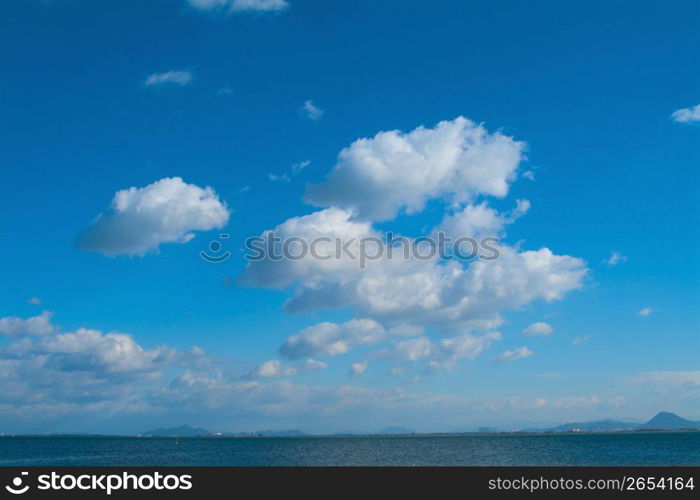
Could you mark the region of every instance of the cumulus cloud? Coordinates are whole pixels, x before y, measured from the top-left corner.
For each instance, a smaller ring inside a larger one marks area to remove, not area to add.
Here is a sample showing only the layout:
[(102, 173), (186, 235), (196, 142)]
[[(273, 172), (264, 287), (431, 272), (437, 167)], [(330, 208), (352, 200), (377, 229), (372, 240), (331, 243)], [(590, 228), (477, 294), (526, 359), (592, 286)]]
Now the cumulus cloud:
[(306, 117), (310, 119), (315, 121), (320, 119), (324, 114), (324, 110), (315, 105), (312, 100), (306, 100), (302, 106), (302, 110)]
[(229, 211), (225, 203), (221, 201), (212, 188), (208, 187), (202, 188), (193, 184), (188, 184), (178, 177), (162, 179), (142, 188), (132, 187), (115, 193), (109, 212), (99, 215), (88, 228), (78, 238), (78, 247), (84, 250), (94, 251), (110, 256), (123, 255), (142, 256), (149, 252), (157, 251), (162, 243), (185, 243), (194, 237), (193, 231), (205, 231), (222, 227), (229, 221)]
[(192, 79), (192, 74), (188, 71), (170, 71), (159, 73), (154, 73), (148, 76), (145, 81), (145, 86), (154, 86), (171, 83), (183, 86), (189, 84)]
[(299, 333), (288, 338), (280, 349), (281, 354), (292, 359), (314, 356), (332, 356), (346, 353), (356, 346), (376, 344), (386, 339), (386, 332), (380, 324), (370, 319), (354, 319), (341, 324), (326, 322), (306, 328)]
[(38, 336), (50, 335), (56, 331), (56, 327), (52, 325), (51, 320), (53, 313), (49, 311), (44, 311), (38, 315), (24, 319), (15, 316), (11, 316), (0, 318), (0, 336), (13, 337), (17, 337), (29, 335)]
[(526, 358), (531, 356), (535, 353), (527, 347), (523, 346), (514, 350), (507, 350), (502, 353), (498, 358), (499, 361), (504, 362), (510, 362)]
[(485, 236), (500, 236), (504, 227), (509, 221), (508, 217), (489, 207), (486, 201), (476, 205), (468, 204), (462, 210), (455, 213), (446, 214), (440, 224), (435, 228), (434, 233), (441, 232), (454, 240), (464, 237), (468, 237), (477, 238)]
[(98, 330), (83, 328), (61, 334), (57, 327), (48, 325), (48, 314), (35, 325), (40, 325), (39, 329), (26, 328), (14, 329), (19, 325), (16, 321), (3, 322), (3, 327), (12, 326), (13, 336), (21, 338), (10, 344), (0, 347), (0, 407), (19, 412), (24, 408), (31, 408), (33, 413), (75, 407), (77, 411), (86, 411), (90, 408), (103, 408), (107, 405), (127, 405), (143, 396), (141, 392), (153, 390), (151, 384), (159, 380), (170, 370), (182, 364), (193, 367), (206, 358), (206, 353), (200, 348), (195, 347), (187, 352), (165, 347), (146, 348), (138, 344), (131, 335), (117, 332), (104, 333)]
[(190, 5), (198, 9), (205, 10), (210, 10), (225, 9), (234, 12), (277, 12), (285, 10), (289, 7), (289, 3), (285, 0), (186, 0)]
[(297, 366), (287, 365), (278, 360), (269, 360), (264, 362), (259, 365), (249, 374), (249, 378), (271, 378), (288, 377), (305, 373), (310, 373), (325, 369), (329, 366), (325, 363), (312, 359), (307, 359), (305, 362)]
[(383, 355), (391, 357), (399, 361), (417, 362), (428, 361), (426, 367), (429, 372), (442, 369), (451, 369), (458, 362), (463, 359), (474, 359), (491, 346), (493, 342), (501, 339), (500, 332), (491, 332), (480, 336), (467, 333), (460, 334), (453, 337), (445, 338), (438, 341), (434, 341), (424, 336), (399, 342), (389, 350), (384, 351)]
[[(416, 240), (406, 237), (396, 246), (386, 243), (388, 234), (375, 228), (373, 222), (394, 218), (399, 212), (416, 213), (432, 198), (449, 202), (442, 222), (434, 229), (455, 237), (493, 235), (502, 236), (504, 227), (529, 212), (530, 202), (521, 198), (509, 212), (498, 212), (485, 201), (475, 202), (477, 196), (505, 196), (523, 157), (524, 144), (498, 132), (490, 134), (481, 126), (461, 117), (428, 129), (420, 127), (406, 134), (399, 131), (382, 132), (370, 139), (360, 139), (342, 151), (326, 183), (310, 187), (306, 198), (327, 208), (286, 221), (261, 235), (260, 247), (273, 248), (280, 254), (283, 241), (293, 238), (321, 244), (316, 247), (316, 257), (309, 251), (301, 258), (276, 260), (269, 258), (249, 262), (240, 280), (245, 285), (289, 290), (293, 294), (284, 307), (290, 312), (351, 308), (372, 333), (329, 322), (313, 326), (287, 340), (280, 350), (283, 356), (293, 359), (314, 356), (331, 356), (349, 351), (355, 345), (392, 344), (380, 351), (393, 359), (427, 363), (427, 370), (452, 367), (459, 359), (474, 358), (501, 335), (491, 331), (503, 323), (502, 311), (518, 309), (536, 300), (549, 301), (560, 300), (569, 292), (581, 287), (588, 270), (582, 260), (571, 256), (554, 254), (550, 249), (524, 250), (497, 242), (498, 259), (467, 262), (442, 257), (389, 257), (389, 248), (395, 256)], [(371, 240), (383, 250), (380, 257), (359, 263), (362, 242)], [(454, 336), (435, 341), (421, 332), (426, 326)], [(408, 327), (416, 338), (398, 341), (393, 334)], [(338, 241), (348, 251), (337, 254)], [(545, 334), (541, 324), (533, 329)], [(515, 356), (530, 355), (520, 349)], [(480, 336), (473, 332), (492, 332)]]
[(325, 183), (309, 186), (305, 198), (312, 204), (324, 207), (331, 206), (348, 210), (365, 220), (389, 220), (402, 211), (410, 214), (422, 211), (428, 199), (446, 199), (453, 203), (467, 202), (479, 195), (504, 197), (523, 157), (525, 145), (499, 132), (489, 133), (484, 127), (462, 117), (453, 120), (440, 122), (433, 128), (420, 127), (408, 133), (396, 130), (379, 132), (372, 138), (359, 139), (340, 152), (337, 163)]
[(521, 333), (521, 335), (526, 336), (549, 336), (554, 332), (554, 328), (546, 322), (535, 322), (524, 329)]
[[(249, 263), (242, 277), (242, 282), (249, 285), (276, 288), (295, 287), (295, 293), (285, 306), (292, 312), (353, 306), (361, 315), (381, 322), (460, 327), (468, 326), (489, 329), (501, 323), (500, 310), (518, 308), (534, 300), (552, 301), (560, 299), (568, 292), (580, 287), (587, 270), (582, 260), (573, 257), (555, 255), (547, 248), (522, 252), (501, 244), (499, 258), (491, 261), (482, 260), (471, 263), (467, 268), (455, 261), (442, 262), (438, 257), (427, 260), (384, 257), (367, 263), (366, 268), (361, 269), (357, 261), (345, 256), (323, 260), (314, 258), (309, 254), (304, 258), (292, 261), (265, 259)], [(361, 238), (385, 239), (385, 235), (373, 229), (370, 223), (355, 220), (349, 212), (334, 207), (305, 216), (292, 218), (262, 235), (266, 247), (272, 235), (281, 238), (299, 237), (307, 241), (323, 237), (352, 243), (348, 248), (358, 256)], [(318, 253), (326, 255), (334, 249), (333, 243), (327, 243), (329, 248), (319, 245)]]
[(681, 123), (691, 123), (700, 121), (700, 104), (694, 106), (677, 110), (672, 113), (671, 117), (673, 121)]

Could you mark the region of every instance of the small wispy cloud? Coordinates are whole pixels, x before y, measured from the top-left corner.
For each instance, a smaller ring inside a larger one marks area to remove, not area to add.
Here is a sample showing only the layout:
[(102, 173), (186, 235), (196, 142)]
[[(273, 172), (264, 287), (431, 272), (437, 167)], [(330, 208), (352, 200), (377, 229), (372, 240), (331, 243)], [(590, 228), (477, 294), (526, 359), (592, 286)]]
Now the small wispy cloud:
[(586, 335), (582, 336), (577, 336), (572, 340), (573, 345), (579, 345), (589, 340), (591, 336), (589, 335)]
[(686, 108), (679, 109), (672, 113), (671, 118), (673, 121), (681, 123), (691, 123), (700, 121), (700, 104), (694, 106)]
[(651, 307), (644, 307), (638, 311), (637, 315), (642, 317), (646, 317), (651, 315), (652, 313), (656, 311), (656, 309)]
[(32, 297), (26, 302), (29, 304), (38, 306), (42, 304), (42, 300), (37, 297)]
[(189, 84), (192, 79), (192, 75), (190, 71), (175, 71), (171, 70), (166, 72), (154, 73), (148, 76), (145, 81), (145, 86), (154, 86), (171, 83), (183, 86)]
[(233, 89), (229, 86), (228, 85), (223, 87), (218, 90), (217, 95), (222, 96), (228, 96), (233, 94)]
[(507, 350), (502, 353), (498, 358), (499, 361), (504, 362), (510, 362), (526, 358), (532, 356), (535, 352), (524, 346), (513, 350)]
[(522, 336), (549, 336), (554, 332), (554, 328), (549, 324), (545, 322), (535, 322), (524, 329), (521, 333)]
[(270, 173), (269, 172), (268, 177), (271, 181), (276, 182), (280, 181), (283, 182), (288, 182), (291, 180), (288, 174), (285, 173), (277, 175), (277, 174)]
[(290, 182), (291, 178), (299, 173), (311, 163), (308, 159), (294, 164), (290, 167), (290, 172), (284, 172), (281, 174), (276, 174), (272, 173), (268, 174), (268, 178), (272, 181), (277, 182)]
[(300, 162), (299, 162), (292, 165), (292, 171), (295, 175), (296, 174), (300, 172), (305, 168), (310, 165), (311, 162), (309, 160), (305, 160)]
[(560, 374), (557, 372), (543, 372), (545, 373), (540, 373), (534, 374), (534, 377), (541, 378), (554, 378), (559, 376)]
[(366, 361), (361, 363), (362, 362), (353, 363), (350, 368), (349, 371), (349, 375), (355, 377), (363, 375), (366, 372), (367, 368), (367, 363)]
[(624, 262), (627, 261), (627, 257), (616, 251), (612, 251), (611, 256), (604, 263), (611, 267)]
[(324, 110), (315, 105), (312, 100), (306, 100), (302, 106), (302, 110), (309, 119), (314, 120), (319, 120), (324, 114)]
[(204, 10), (228, 10), (232, 12), (248, 12), (252, 13), (259, 12), (279, 12), (287, 9), (291, 5), (285, 0), (187, 0), (188, 4), (197, 9)]

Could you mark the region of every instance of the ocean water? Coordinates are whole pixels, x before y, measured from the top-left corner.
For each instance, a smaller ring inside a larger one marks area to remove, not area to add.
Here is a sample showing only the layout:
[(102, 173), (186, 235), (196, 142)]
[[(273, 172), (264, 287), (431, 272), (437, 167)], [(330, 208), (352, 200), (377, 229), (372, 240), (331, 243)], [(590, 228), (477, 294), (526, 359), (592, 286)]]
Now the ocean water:
[(526, 465), (700, 465), (700, 432), (669, 432), (659, 433), (512, 435), (408, 436), (269, 438), (180, 438), (76, 437), (0, 437), (0, 465), (89, 466), (334, 466), (422, 466), (481, 465), (507, 466)]

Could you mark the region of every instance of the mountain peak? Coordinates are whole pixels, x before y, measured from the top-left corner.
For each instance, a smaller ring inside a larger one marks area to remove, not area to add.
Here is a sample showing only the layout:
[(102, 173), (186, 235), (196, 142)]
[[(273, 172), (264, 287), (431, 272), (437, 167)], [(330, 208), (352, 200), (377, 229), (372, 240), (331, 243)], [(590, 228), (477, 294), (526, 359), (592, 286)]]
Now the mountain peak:
[(696, 428), (698, 427), (698, 423), (683, 418), (671, 412), (659, 412), (652, 418), (649, 421), (642, 425), (642, 428), (651, 429), (679, 429)]

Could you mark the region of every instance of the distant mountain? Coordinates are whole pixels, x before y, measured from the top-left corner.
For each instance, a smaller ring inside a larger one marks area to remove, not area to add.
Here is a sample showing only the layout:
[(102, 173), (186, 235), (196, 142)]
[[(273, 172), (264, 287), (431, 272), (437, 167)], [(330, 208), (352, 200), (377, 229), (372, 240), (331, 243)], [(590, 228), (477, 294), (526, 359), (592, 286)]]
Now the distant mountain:
[(378, 432), (378, 434), (392, 435), (393, 434), (412, 434), (416, 432), (409, 428), (402, 427), (398, 426), (391, 426), (383, 429)]
[(666, 430), (689, 429), (700, 429), (700, 422), (691, 421), (669, 412), (660, 412), (647, 422), (642, 424), (638, 423), (625, 422), (609, 419), (590, 422), (576, 422), (568, 423), (554, 427), (541, 429), (523, 429), (524, 432), (606, 432), (621, 431), (644, 430)]
[(202, 428), (195, 428), (185, 425), (179, 427), (167, 428), (159, 428), (143, 433), (143, 435), (150, 436), (162, 436), (185, 437), (201, 436), (210, 434), (210, 432)]
[(550, 432), (574, 432), (578, 431), (585, 432), (606, 432), (628, 430), (633, 430), (639, 427), (639, 423), (634, 423), (618, 421), (616, 420), (607, 419), (591, 422), (582, 422), (568, 423), (548, 429)]
[(665, 430), (680, 429), (691, 429), (700, 428), (700, 422), (696, 422), (685, 419), (675, 414), (668, 412), (660, 412), (647, 422), (638, 427), (641, 429), (661, 429)]

